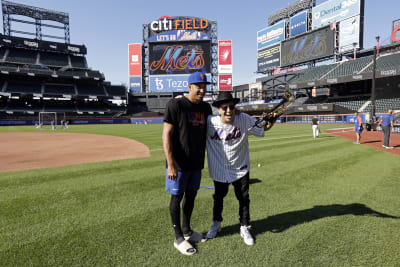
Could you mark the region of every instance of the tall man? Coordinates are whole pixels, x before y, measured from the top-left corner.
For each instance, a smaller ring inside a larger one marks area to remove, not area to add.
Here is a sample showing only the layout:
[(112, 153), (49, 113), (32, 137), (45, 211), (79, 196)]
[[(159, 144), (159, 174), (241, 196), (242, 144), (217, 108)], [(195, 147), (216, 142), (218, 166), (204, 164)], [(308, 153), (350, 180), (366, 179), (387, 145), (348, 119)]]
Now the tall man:
[[(230, 182), (233, 185), (236, 197), (239, 201), (240, 235), (244, 238), (244, 242), (248, 245), (254, 245), (254, 240), (250, 232), (249, 187), (249, 177), (250, 163), (249, 156), (248, 135), (254, 135), (260, 137), (264, 137), (264, 129), (258, 127), (254, 127), (256, 120), (247, 114), (238, 112), (234, 106), (239, 102), (239, 98), (233, 98), (229, 92), (221, 92), (215, 102), (213, 102), (213, 106), (217, 107), (220, 116), (210, 116), (208, 119), (207, 144), (208, 165), (210, 177), (214, 180), (215, 191), (213, 196), (214, 200), (213, 213), (213, 223), (209, 231), (206, 235), (207, 239), (215, 238), (217, 234), (221, 229), (223, 205), (223, 199), (227, 195)], [(272, 125), (269, 125), (264, 128), (269, 129)]]
[[(204, 73), (197, 72), (190, 75), (188, 80), (189, 94), (181, 98), (172, 99), (167, 105), (164, 120), (163, 132), (162, 136), (164, 153), (166, 158), (166, 189), (171, 194), (170, 205), (170, 214), (175, 234), (174, 246), (182, 253), (186, 255), (191, 255), (197, 252), (189, 241), (196, 242), (200, 241), (203, 235), (191, 229), (190, 225), (190, 221), (194, 205), (195, 198), (200, 185), (201, 175), (201, 171), (204, 166), (207, 124), (207, 117), (212, 113), (210, 105), (202, 101), (206, 91), (206, 85), (209, 84)], [(181, 213), (180, 204), (183, 198), (182, 209), (183, 219), (181, 224), (180, 215)]]
[(355, 125), (356, 141), (353, 143), (357, 144), (360, 144), (361, 134), (363, 130), (362, 119), (359, 115), (357, 111), (354, 115), (355, 117), (354, 121)]
[(393, 131), (394, 131), (394, 122), (393, 111), (390, 109), (388, 112), (388, 114), (383, 115), (379, 123), (383, 131), (384, 135), (384, 143), (382, 146), (387, 149), (393, 149), (393, 147), (389, 145), (390, 136), (390, 132)]

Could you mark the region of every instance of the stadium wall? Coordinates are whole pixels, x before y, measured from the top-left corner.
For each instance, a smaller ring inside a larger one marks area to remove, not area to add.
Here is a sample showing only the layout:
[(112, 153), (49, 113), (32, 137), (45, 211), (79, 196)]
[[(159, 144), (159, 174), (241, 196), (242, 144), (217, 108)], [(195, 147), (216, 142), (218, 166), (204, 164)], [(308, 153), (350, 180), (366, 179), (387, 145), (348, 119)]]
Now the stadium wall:
[[(146, 118), (142, 118), (106, 118), (98, 119), (86, 118), (72, 119), (68, 119), (70, 125), (76, 125), (97, 124), (138, 124), (163, 123), (163, 117), (152, 117)], [(0, 126), (26, 126), (39, 124), (37, 119), (0, 119)], [(58, 125), (60, 125), (60, 120), (58, 120)]]

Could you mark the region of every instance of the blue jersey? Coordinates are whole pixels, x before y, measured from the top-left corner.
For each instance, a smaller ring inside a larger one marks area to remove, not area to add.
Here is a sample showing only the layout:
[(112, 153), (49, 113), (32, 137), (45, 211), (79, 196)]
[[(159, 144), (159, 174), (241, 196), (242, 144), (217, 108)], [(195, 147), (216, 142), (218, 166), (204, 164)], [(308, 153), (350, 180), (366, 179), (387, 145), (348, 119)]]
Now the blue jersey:
[(355, 128), (360, 128), (358, 127), (362, 126), (362, 118), (358, 116), (357, 117), (356, 116), (354, 121), (355, 125)]
[(355, 130), (357, 133), (361, 133), (363, 131), (362, 118), (360, 116), (356, 116), (358, 117), (355, 117)]
[(382, 119), (381, 126), (390, 126), (394, 119), (393, 116), (393, 114), (386, 114), (382, 116), (381, 119)]

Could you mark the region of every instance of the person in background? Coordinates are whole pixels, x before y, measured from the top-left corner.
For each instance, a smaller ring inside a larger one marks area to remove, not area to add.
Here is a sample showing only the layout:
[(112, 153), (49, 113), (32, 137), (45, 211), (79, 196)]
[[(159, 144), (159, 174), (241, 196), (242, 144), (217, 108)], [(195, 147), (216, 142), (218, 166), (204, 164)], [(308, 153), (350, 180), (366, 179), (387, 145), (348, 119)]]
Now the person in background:
[(381, 127), (384, 134), (384, 141), (382, 146), (387, 149), (393, 149), (393, 147), (389, 145), (391, 131), (394, 131), (394, 122), (393, 111), (390, 109), (387, 114), (384, 114), (381, 118), (379, 122), (379, 124)]
[(319, 116), (315, 115), (314, 116), (312, 119), (311, 126), (312, 124), (313, 135), (314, 139), (318, 138), (319, 136), (319, 122), (318, 117)]
[(354, 121), (356, 137), (356, 141), (353, 143), (357, 144), (360, 144), (361, 136), (362, 131), (363, 131), (362, 119), (359, 115), (357, 111), (354, 115), (355, 117)]
[(56, 124), (55, 120), (52, 120), (51, 123), (52, 130), (56, 130)]
[[(206, 87), (209, 83), (204, 73), (197, 72), (191, 74), (188, 79), (189, 94), (180, 98), (176, 98), (172, 99), (167, 103), (162, 134), (163, 148), (166, 159), (166, 189), (171, 195), (169, 207), (172, 224), (175, 234), (174, 247), (180, 251), (183, 255), (194, 255), (197, 251), (190, 242), (200, 242), (203, 238), (203, 234), (192, 230), (190, 226), (191, 217), (194, 206), (195, 197), (200, 186), (201, 176), (201, 171), (204, 167), (205, 152), (206, 146), (207, 118), (212, 113), (210, 105), (202, 101), (206, 91)], [(181, 203), (183, 199), (182, 208), (183, 219), (181, 224)]]

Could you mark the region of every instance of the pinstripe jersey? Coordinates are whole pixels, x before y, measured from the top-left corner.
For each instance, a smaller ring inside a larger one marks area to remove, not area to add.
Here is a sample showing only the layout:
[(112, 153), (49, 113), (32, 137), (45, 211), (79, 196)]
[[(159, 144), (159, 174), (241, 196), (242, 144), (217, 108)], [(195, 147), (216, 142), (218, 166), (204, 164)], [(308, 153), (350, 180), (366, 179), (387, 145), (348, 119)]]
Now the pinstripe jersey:
[(225, 124), (221, 122), (221, 118), (219, 115), (215, 116), (209, 116), (207, 125), (207, 148), (208, 166), (210, 177), (217, 182), (230, 183), (241, 178), (249, 172), (250, 168), (248, 137), (249, 134), (260, 137), (264, 137), (264, 129), (256, 127), (252, 128), (256, 120), (247, 114), (243, 113), (240, 113), (235, 116), (233, 124)]

